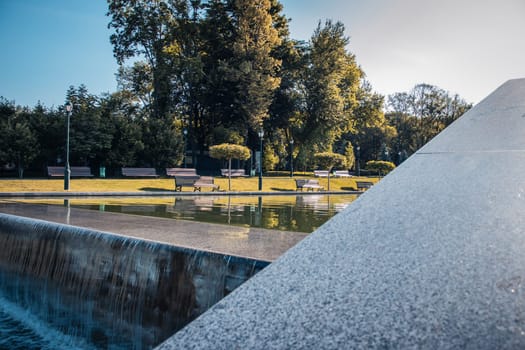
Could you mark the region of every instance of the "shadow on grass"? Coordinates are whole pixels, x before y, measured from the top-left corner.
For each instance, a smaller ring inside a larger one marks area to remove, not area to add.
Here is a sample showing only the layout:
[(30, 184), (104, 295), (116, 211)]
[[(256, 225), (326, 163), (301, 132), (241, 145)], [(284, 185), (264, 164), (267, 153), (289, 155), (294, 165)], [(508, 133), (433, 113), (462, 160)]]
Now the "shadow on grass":
[(173, 188), (169, 189), (164, 188), (148, 187), (141, 187), (143, 188), (139, 188), (139, 190), (146, 191), (156, 192), (167, 191), (174, 191), (174, 189)]
[(349, 191), (356, 191), (358, 190), (352, 187), (341, 187), (342, 190)]
[(271, 190), (276, 191), (292, 192), (295, 192), (295, 190), (287, 188), (285, 189), (286, 188), (281, 188), (271, 187)]

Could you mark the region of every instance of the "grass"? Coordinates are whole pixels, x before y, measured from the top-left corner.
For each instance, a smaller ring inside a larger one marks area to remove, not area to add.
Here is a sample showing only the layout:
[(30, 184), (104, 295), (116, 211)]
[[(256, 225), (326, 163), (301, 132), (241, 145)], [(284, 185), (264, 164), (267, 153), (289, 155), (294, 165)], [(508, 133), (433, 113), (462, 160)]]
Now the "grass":
[[(73, 178), (70, 182), (70, 192), (132, 192), (155, 191), (174, 191), (174, 180), (171, 178), (149, 179), (77, 179)], [(0, 179), (0, 192), (59, 192), (63, 191), (64, 179), (9, 179)], [(262, 190), (266, 192), (281, 191), (295, 191), (296, 189), (294, 178), (314, 178), (310, 176), (297, 176), (293, 178), (287, 177), (263, 177), (263, 186)], [(362, 180), (367, 181), (377, 182), (378, 178), (351, 177), (353, 178), (330, 178), (330, 191), (346, 191), (356, 189), (356, 181)], [(231, 190), (238, 192), (258, 191), (258, 177), (247, 177), (243, 178), (232, 178)], [(228, 190), (228, 178), (217, 177), (214, 182), (219, 185), (221, 190)], [(319, 183), (327, 189), (327, 178), (319, 178)], [(193, 192), (193, 188), (189, 187), (183, 187), (183, 192)], [(212, 189), (203, 189), (203, 191), (208, 191)]]

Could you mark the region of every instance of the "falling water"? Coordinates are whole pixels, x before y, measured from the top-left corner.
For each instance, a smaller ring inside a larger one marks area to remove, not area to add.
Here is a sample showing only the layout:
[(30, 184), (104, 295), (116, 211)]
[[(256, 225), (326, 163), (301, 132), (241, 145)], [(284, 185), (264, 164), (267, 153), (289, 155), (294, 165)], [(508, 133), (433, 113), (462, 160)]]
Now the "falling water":
[[(0, 214), (0, 323), (0, 338), (12, 340), (4, 345), (0, 340), (0, 347), (16, 348), (17, 342), (21, 344), (19, 348), (33, 347), (53, 349), (73, 348), (149, 349), (166, 339), (268, 264), (265, 262), (182, 248), (65, 225)], [(31, 346), (32, 342), (37, 342), (39, 346)]]

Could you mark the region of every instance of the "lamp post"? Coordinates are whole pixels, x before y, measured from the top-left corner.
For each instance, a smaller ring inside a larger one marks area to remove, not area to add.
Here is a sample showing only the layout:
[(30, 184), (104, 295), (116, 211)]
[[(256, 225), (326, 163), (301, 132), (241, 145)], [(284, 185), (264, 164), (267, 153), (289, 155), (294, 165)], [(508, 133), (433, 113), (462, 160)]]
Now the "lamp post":
[(67, 117), (67, 122), (66, 143), (66, 165), (64, 169), (64, 190), (69, 190), (70, 176), (71, 170), (70, 172), (69, 155), (69, 146), (70, 138), (69, 140), (70, 128), (70, 118), (73, 107), (72, 103), (68, 102), (65, 106)]
[(258, 190), (261, 191), (262, 189), (262, 171), (263, 151), (263, 142), (264, 130), (261, 128), (258, 133), (258, 135), (260, 139), (260, 150), (259, 169), (259, 175)]
[(290, 177), (293, 177), (293, 148), (294, 142), (293, 137), (290, 141), (290, 150), (291, 148), (290, 155)]
[(357, 161), (356, 165), (357, 171), (357, 175), (360, 176), (360, 146), (357, 146)]
[(187, 137), (188, 131), (185, 127), (183, 130), (184, 140), (184, 155), (183, 153), (184, 161), (184, 168), (188, 167), (187, 166), (186, 156), (187, 150)]

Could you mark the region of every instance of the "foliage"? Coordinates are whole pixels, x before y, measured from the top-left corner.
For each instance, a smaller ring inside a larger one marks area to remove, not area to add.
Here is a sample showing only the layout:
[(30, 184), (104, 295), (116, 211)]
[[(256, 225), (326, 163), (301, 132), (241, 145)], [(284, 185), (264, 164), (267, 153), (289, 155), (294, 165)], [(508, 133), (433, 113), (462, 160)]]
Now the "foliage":
[(387, 174), (394, 169), (395, 169), (395, 164), (391, 162), (388, 161), (373, 160), (366, 162), (366, 166), (365, 164), (367, 170), (376, 171), (382, 176)]
[(341, 154), (330, 152), (322, 152), (314, 154), (314, 157), (318, 165), (322, 169), (326, 169), (330, 171), (335, 167), (345, 167), (347, 164), (347, 158)]
[(427, 84), (418, 84), (414, 88), (407, 92), (396, 93), (390, 96), (388, 100), (389, 113), (387, 117), (391, 125), (397, 129), (398, 133), (397, 139), (392, 142), (393, 153), (398, 154), (405, 154), (409, 155), (413, 153), (440, 132), (447, 126), (466, 112), (471, 106), (456, 94), (452, 95), (445, 91), (435, 86)]
[[(385, 98), (373, 90), (349, 49), (351, 44), (342, 22), (320, 22), (307, 43), (289, 37), (288, 20), (282, 13), (283, 8), (278, 0), (108, 0), (108, 16), (114, 55), (120, 67), (117, 73), (118, 92), (96, 96), (89, 93), (85, 86), (69, 87), (64, 100), (72, 102), (70, 156), (72, 165), (108, 166), (114, 171), (123, 166), (176, 166), (182, 163), (184, 149), (189, 149), (194, 158), (205, 159), (209, 145), (228, 143), (242, 145), (256, 151), (259, 147), (258, 129), (265, 131), (263, 164), (266, 170), (288, 170), (292, 158), (295, 170), (308, 171), (315, 167), (314, 154), (328, 151), (346, 155), (347, 167), (377, 159), (399, 163), (471, 107), (464, 100), (432, 85), (418, 84), (410, 91), (397, 93), (388, 97), (388, 114), (384, 109)], [(3, 136), (0, 160), (20, 158), (20, 166), (42, 173), (46, 165), (64, 164), (66, 114), (63, 107), (47, 108), (39, 104), (31, 109), (0, 101), (0, 110), (9, 111), (10, 118), (1, 112)], [(289, 144), (294, 140), (293, 153)]]
[(2, 136), (0, 139), (0, 162), (1, 166), (8, 164), (15, 164), (18, 170), (19, 177), (23, 179), (23, 172), (25, 168), (36, 156), (38, 148), (38, 144), (35, 135), (31, 129), (29, 123), (29, 116), (26, 110), (16, 110), (13, 104), (3, 99), (0, 99), (0, 133)]
[(305, 119), (302, 125), (302, 140), (310, 145), (307, 149), (316, 152), (320, 152), (330, 150), (334, 142), (351, 126), (352, 112), (357, 104), (356, 95), (362, 73), (355, 61), (355, 56), (345, 51), (349, 41), (344, 32), (344, 25), (339, 22), (326, 21), (323, 27), (320, 22), (311, 39), (311, 45), (307, 54), (308, 66), (304, 82), (305, 92)]
[(211, 158), (224, 159), (228, 160), (228, 165), (229, 173), (228, 180), (229, 178), (228, 187), (231, 191), (231, 160), (234, 159), (245, 160), (250, 158), (251, 154), (250, 149), (244, 146), (232, 144), (221, 144), (219, 145), (211, 146), (209, 150)]
[(245, 160), (250, 158), (251, 154), (250, 149), (242, 145), (230, 144), (224, 143), (226, 144), (215, 145), (210, 147), (209, 153), (212, 158), (228, 160), (234, 159)]
[(269, 171), (274, 170), (279, 161), (279, 157), (275, 154), (274, 149), (271, 145), (265, 143), (264, 150), (263, 163), (263, 167), (264, 171)]
[[(334, 167), (346, 167), (347, 163), (347, 158), (341, 154), (330, 152), (322, 152), (314, 154), (314, 157), (319, 167), (323, 169), (327, 169), (329, 174)], [(330, 176), (328, 176), (328, 190), (330, 190)]]

